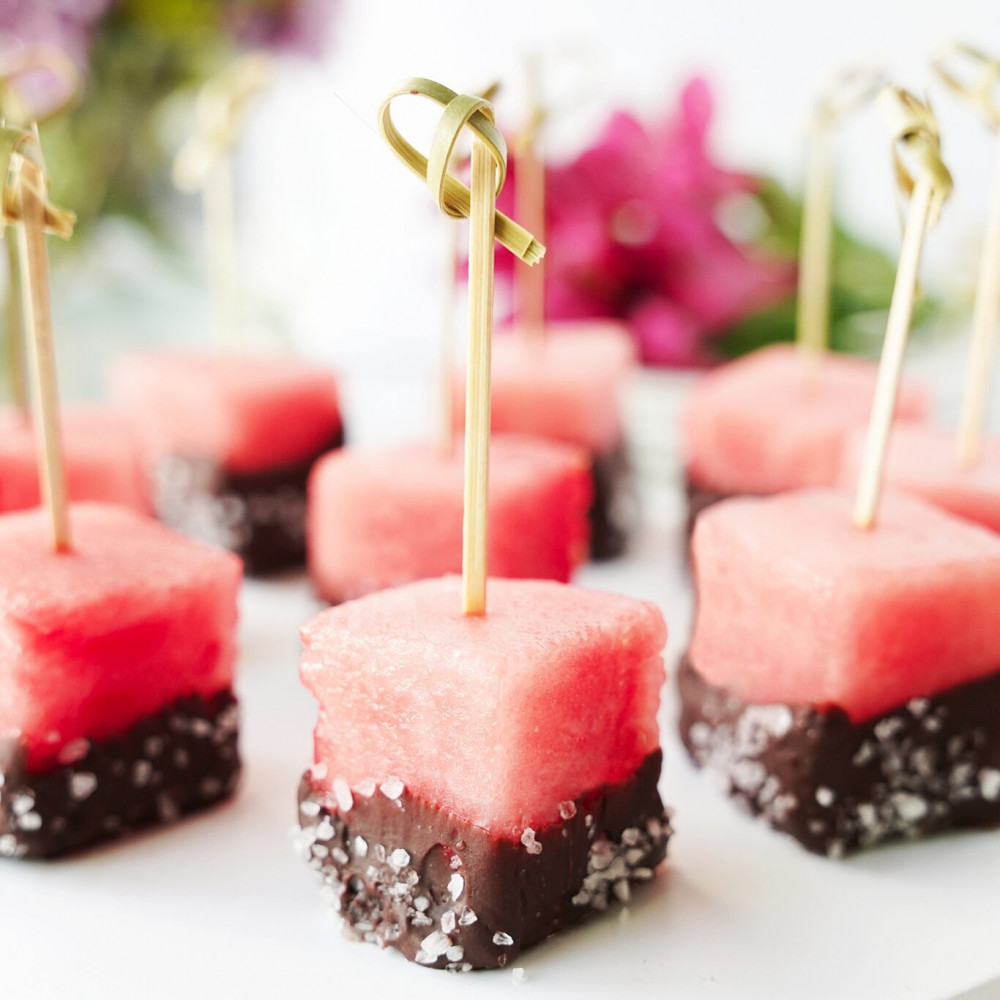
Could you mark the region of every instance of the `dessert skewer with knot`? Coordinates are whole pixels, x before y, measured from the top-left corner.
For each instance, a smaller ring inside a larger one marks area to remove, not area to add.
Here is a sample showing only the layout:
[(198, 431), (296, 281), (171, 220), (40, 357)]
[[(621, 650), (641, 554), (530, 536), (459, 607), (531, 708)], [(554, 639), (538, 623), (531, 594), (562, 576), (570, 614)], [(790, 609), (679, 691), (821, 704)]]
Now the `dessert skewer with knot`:
[[(670, 828), (656, 786), (662, 761), (656, 717), (662, 683), (665, 624), (652, 604), (548, 581), (498, 579), (491, 573), (487, 502), (490, 467), (490, 352), (493, 317), (493, 244), (498, 239), (526, 263), (538, 262), (544, 251), (536, 238), (494, 208), (506, 167), (506, 151), (489, 103), (417, 77), (398, 86), (382, 106), (379, 125), (390, 146), (427, 185), (440, 208), (455, 219), (470, 218), (470, 290), (462, 573), (381, 591), (328, 610), (305, 625), (301, 677), (319, 703), (315, 759), (300, 786), (301, 845), (354, 937), (399, 950), (418, 964), (454, 971), (502, 967), (528, 946), (610, 904), (629, 900), (633, 885), (651, 880), (665, 854)], [(443, 108), (428, 157), (409, 144), (392, 120), (390, 104), (411, 95), (430, 99)], [(460, 134), (472, 133), (471, 190), (451, 174), (448, 166)]]
[[(970, 346), (958, 426), (909, 425), (895, 429), (884, 465), (883, 477), (887, 487), (916, 495), (955, 515), (1000, 534), (1000, 437), (986, 434), (989, 391), (996, 363), (996, 345), (1000, 335), (1000, 145), (996, 148), (992, 191), (984, 198), (985, 231), (971, 324)], [(966, 46), (953, 46), (934, 63), (939, 76), (995, 133), (1000, 127), (1000, 62)], [(855, 434), (845, 452), (840, 481), (845, 485), (855, 482), (864, 451), (864, 439)]]
[(894, 86), (880, 96), (893, 139), (894, 164), (901, 194), (908, 202), (904, 235), (858, 491), (808, 490), (767, 498), (729, 498), (701, 514), (691, 544), (698, 605), (694, 634), (680, 676), (682, 738), (694, 762), (719, 774), (731, 796), (812, 852), (834, 857), (892, 840), (921, 837), (947, 829), (996, 825), (1000, 816), (1000, 630), (995, 601), (1000, 583), (1000, 538), (915, 498), (881, 490), (882, 469), (910, 323), (924, 236), (951, 192), (951, 175), (942, 160), (937, 125), (929, 106)]
[(232, 794), (239, 776), (236, 703), (232, 692), (237, 594), (241, 578), (240, 562), (229, 554), (195, 543), (120, 505), (67, 502), (61, 442), (45, 238), (47, 232), (70, 236), (74, 218), (48, 201), (48, 182), (35, 132), (0, 128), (3, 225), (16, 228), (34, 415), (45, 509), (0, 515), (0, 766), (0, 856), (37, 858), (59, 855), (206, 807)]
[[(688, 507), (688, 536), (699, 513), (719, 500), (738, 495), (772, 495), (793, 489), (834, 486), (837, 482), (844, 450), (851, 432), (865, 430), (877, 378), (876, 364), (866, 359), (839, 355), (830, 350), (831, 310), (831, 278), (833, 270), (834, 134), (846, 119), (869, 106), (885, 85), (880, 71), (862, 66), (844, 70), (821, 92), (810, 117), (808, 161), (803, 212), (795, 345), (776, 345), (756, 351), (709, 374), (695, 388), (684, 407), (682, 437)], [(929, 409), (929, 397), (924, 387), (908, 379), (895, 398), (895, 415), (900, 423), (923, 423)]]

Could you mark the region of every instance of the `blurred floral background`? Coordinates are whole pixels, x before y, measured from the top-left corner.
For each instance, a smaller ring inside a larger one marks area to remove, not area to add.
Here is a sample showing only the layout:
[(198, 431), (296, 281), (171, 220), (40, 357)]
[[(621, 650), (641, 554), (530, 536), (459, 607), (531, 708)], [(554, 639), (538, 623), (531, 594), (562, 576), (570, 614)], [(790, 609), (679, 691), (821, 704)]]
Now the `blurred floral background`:
[[(372, 377), (432, 368), (444, 238), (434, 210), (373, 134), (374, 106), (398, 76), (419, 71), (472, 90), (495, 76), (503, 82), (496, 104), (501, 125), (514, 136), (527, 114), (521, 77), (525, 55), (543, 56), (552, 89), (573, 107), (546, 134), (546, 310), (551, 319), (612, 316), (625, 321), (649, 370), (698, 370), (772, 341), (793, 338), (805, 120), (824, 76), (862, 54), (860, 42), (880, 38), (879, 12), (870, 13), (871, 38), (860, 40), (847, 29), (862, 0), (851, 0), (814, 53), (801, 40), (787, 0), (765, 0), (752, 11), (727, 0), (705, 5), (680, 23), (660, 4), (628, 0), (605, 18), (605, 5), (512, 1), (501, 19), (486, 4), (439, 0), (387, 7), (358, 0), (1, 0), (0, 65), (31, 46), (54, 46), (76, 63), (81, 84), (63, 111), (43, 120), (42, 135), (55, 198), (79, 215), (74, 241), (54, 250), (56, 311), (70, 392), (96, 393), (107, 353), (153, 342), (203, 342), (209, 337), (198, 198), (178, 192), (170, 180), (171, 161), (191, 131), (193, 102), (200, 86), (241, 52), (259, 48), (277, 54), (279, 70), (237, 145), (239, 221), (247, 322), (259, 340), (282, 343)], [(831, 337), (835, 348), (873, 354), (883, 331), (898, 241), (886, 143), (879, 122), (847, 134), (847, 165), (839, 186), (843, 212), (835, 234)], [(952, 224), (946, 267), (932, 267), (918, 317), (933, 330), (947, 328), (967, 308), (982, 199), (978, 162), (961, 228)], [(915, 3), (906, 27), (893, 35), (887, 68), (903, 53), (926, 82), (925, 55), (941, 28), (932, 4)], [(57, 85), (37, 71), (15, 81), (22, 103), (42, 113), (61, 101)], [(559, 87), (559, 67), (569, 49), (585, 53), (586, 86)], [(957, 112), (962, 148), (989, 151), (966, 112)], [(765, 20), (772, 27), (749, 52), (740, 33)], [(510, 208), (518, 168), (514, 162), (502, 202)], [(509, 280), (512, 260), (501, 251), (498, 265)]]

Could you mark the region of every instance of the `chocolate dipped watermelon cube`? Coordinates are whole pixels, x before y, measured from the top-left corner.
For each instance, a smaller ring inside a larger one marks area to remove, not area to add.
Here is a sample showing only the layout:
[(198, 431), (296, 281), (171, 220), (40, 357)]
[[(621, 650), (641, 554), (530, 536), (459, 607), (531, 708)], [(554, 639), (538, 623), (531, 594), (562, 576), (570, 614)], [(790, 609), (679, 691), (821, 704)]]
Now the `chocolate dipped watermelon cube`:
[[(890, 438), (883, 478), (886, 487), (917, 496), (954, 515), (1000, 533), (1000, 439), (985, 439), (979, 459), (966, 469), (959, 464), (955, 431), (927, 425), (906, 425), (896, 429)], [(840, 471), (840, 482), (843, 487), (852, 487), (858, 482), (864, 443), (862, 435), (852, 435)]]
[[(383, 450), (341, 449), (319, 460), (310, 480), (308, 525), (309, 567), (318, 592), (327, 602), (336, 603), (400, 584), (461, 571), (462, 546), (464, 453), (458, 447), (448, 454), (429, 446), (415, 445)], [(589, 531), (587, 515), (591, 493), (589, 459), (581, 449), (535, 438), (499, 434), (491, 441), (490, 458), (488, 561), (494, 576), (568, 581), (574, 569), (586, 559)]]
[[(105, 405), (76, 405), (63, 408), (60, 419), (68, 495), (72, 501), (97, 501), (122, 505), (144, 513), (149, 511), (141, 476), (137, 441), (125, 414)], [(35, 430), (32, 422), (14, 409), (0, 410), (0, 513), (32, 508), (41, 504)]]
[[(873, 362), (827, 353), (812, 371), (796, 346), (776, 345), (756, 351), (705, 376), (689, 396), (682, 420), (682, 446), (689, 504), (689, 532), (699, 511), (730, 495), (769, 495), (795, 489), (835, 486), (837, 482), (846, 440), (852, 431), (866, 429), (870, 417), (878, 368)], [(896, 417), (898, 421), (921, 421), (929, 408), (926, 394), (918, 384), (904, 381), (897, 398)]]
[(656, 788), (662, 760), (656, 717), (664, 674), (661, 652), (667, 635), (660, 611), (648, 603), (550, 582), (489, 579), (489, 613), (481, 618), (461, 615), (460, 579), (448, 577), (381, 592), (328, 610), (305, 625), (301, 678), (319, 702), (314, 764), (301, 782), (299, 814), (305, 852), (322, 876), (348, 928), (361, 939), (396, 948), (418, 964), (455, 971), (503, 966), (525, 948), (617, 900), (628, 902), (631, 884), (650, 880), (665, 851), (670, 828)]
[(239, 775), (236, 702), (232, 690), (235, 654), (236, 599), (241, 578), (240, 560), (228, 553), (187, 539), (152, 520), (118, 507), (85, 503), (72, 507), (73, 551), (57, 554), (50, 548), (46, 515), (41, 509), (0, 517), (0, 856), (52, 857), (208, 806), (232, 793)]
[(948, 828), (1000, 823), (1000, 538), (918, 500), (891, 492), (883, 498), (876, 528), (864, 532), (851, 524), (852, 497), (832, 491), (805, 491), (763, 499), (731, 499), (713, 506), (699, 517), (691, 544), (699, 610), (687, 661), (680, 673), (682, 739), (695, 762), (720, 773), (732, 796), (813, 851), (834, 856), (899, 837), (913, 838)]
[[(530, 336), (511, 331), (494, 339), (492, 347), (491, 427), (495, 432), (521, 434), (542, 437), (584, 448), (590, 453), (593, 496), (591, 507), (591, 557), (599, 561), (623, 554), (635, 521), (635, 500), (623, 427), (622, 396), (626, 379), (636, 360), (633, 340), (618, 322), (599, 322), (547, 324), (543, 336)], [(465, 370), (456, 370), (453, 395), (455, 418), (460, 425), (464, 422)]]
[(162, 521), (194, 537), (234, 551), (242, 557), (248, 572), (264, 574), (304, 563), (305, 554), (306, 482), (315, 460), (344, 441), (335, 376), (325, 369), (287, 357), (222, 356), (181, 353), (144, 353), (119, 359), (112, 371), (112, 395), (130, 415), (139, 434), (153, 508)]

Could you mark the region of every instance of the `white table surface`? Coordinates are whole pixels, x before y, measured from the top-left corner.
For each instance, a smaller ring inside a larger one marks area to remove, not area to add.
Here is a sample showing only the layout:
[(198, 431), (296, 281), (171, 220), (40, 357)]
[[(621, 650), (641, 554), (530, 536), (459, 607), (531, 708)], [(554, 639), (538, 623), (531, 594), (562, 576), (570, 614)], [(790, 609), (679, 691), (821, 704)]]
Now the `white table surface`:
[[(334, 915), (319, 899), (314, 876), (290, 848), (298, 777), (309, 761), (314, 706), (297, 681), (298, 626), (316, 607), (304, 578), (246, 585), (243, 604), (240, 692), (244, 710), (245, 781), (235, 802), (201, 817), (57, 864), (0, 864), (0, 992), (14, 1000), (260, 997), (500, 997), (518, 989), (540, 998), (572, 996), (702, 998), (717, 1000), (940, 1000), (974, 989), (973, 1000), (995, 999), (1000, 968), (1000, 832), (965, 834), (881, 849), (840, 863), (816, 858), (740, 813), (689, 765), (674, 734), (675, 698), (669, 683), (662, 712), (666, 764), (660, 790), (677, 815), (668, 871), (624, 913), (616, 911), (530, 951), (517, 960), (526, 977), (518, 984), (510, 971), (453, 976), (409, 965), (396, 954), (342, 939)], [(657, 600), (672, 630), (667, 662), (671, 668), (686, 639), (691, 605), (680, 566), (677, 501), (664, 495), (638, 555), (615, 564), (585, 569), (578, 582)]]

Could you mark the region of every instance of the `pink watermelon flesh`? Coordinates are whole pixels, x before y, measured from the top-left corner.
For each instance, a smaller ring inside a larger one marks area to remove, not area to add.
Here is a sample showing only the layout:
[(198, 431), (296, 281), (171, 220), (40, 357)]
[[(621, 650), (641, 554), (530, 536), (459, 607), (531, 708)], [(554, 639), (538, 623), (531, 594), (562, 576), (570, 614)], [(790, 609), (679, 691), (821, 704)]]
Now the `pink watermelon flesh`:
[(315, 737), (316, 781), (342, 799), (345, 786), (366, 795), (392, 778), (402, 781), (410, 791), (500, 836), (519, 837), (526, 826), (536, 829), (559, 818), (559, 804), (589, 789), (624, 780), (659, 743), (656, 716), (664, 673), (661, 653), (667, 633), (657, 607), (628, 598), (547, 581), (489, 580), (486, 616), (462, 617), (459, 578), (447, 577), (385, 591), (325, 611), (304, 626), (301, 678), (320, 703)]
[(728, 688), (743, 701), (838, 705), (859, 722), (918, 697), (926, 697), (1000, 670), (1000, 538), (918, 500), (898, 494), (884, 495), (875, 529), (861, 531), (851, 524), (852, 495), (831, 491), (804, 491), (767, 498), (731, 499), (708, 508), (697, 520), (692, 547), (699, 608), (690, 653), (695, 668), (711, 682)]
[[(811, 380), (802, 357), (794, 346), (779, 345), (757, 351), (706, 376), (689, 397), (682, 424), (683, 448), (688, 479), (695, 485), (718, 493), (767, 495), (791, 489), (835, 485), (846, 437), (851, 431), (868, 426), (877, 374), (876, 365), (859, 359), (827, 354)], [(921, 420), (926, 415), (927, 399), (921, 387), (905, 382), (900, 389), (896, 413), (899, 420)]]
[[(69, 498), (75, 501), (99, 501), (124, 505), (141, 512), (148, 512), (148, 506), (142, 486), (137, 444), (130, 425), (124, 414), (106, 406), (75, 405), (62, 408), (61, 429)], [(0, 411), (0, 513), (39, 506), (40, 494), (35, 429), (19, 412), (8, 409)]]
[[(931, 426), (907, 425), (896, 427), (890, 439), (883, 481), (887, 487), (917, 496), (959, 517), (1000, 533), (1000, 439), (986, 439), (979, 461), (965, 470), (959, 466), (957, 456), (957, 432)], [(840, 471), (840, 486), (853, 489), (857, 482), (864, 449), (864, 434), (854, 434), (850, 439)]]
[(222, 356), (148, 352), (118, 359), (111, 372), (112, 397), (130, 414), (140, 434), (147, 461), (154, 463), (165, 454), (207, 456), (231, 472), (246, 473), (275, 468), (309, 459), (322, 449), (341, 428), (336, 380), (330, 371), (287, 357)]
[[(492, 358), (491, 424), (494, 431), (539, 436), (580, 446), (597, 455), (617, 446), (622, 437), (621, 397), (624, 382), (635, 361), (633, 340), (619, 323), (604, 322), (547, 324), (543, 337), (529, 337), (512, 330), (494, 338)], [(465, 369), (456, 372), (454, 398), (455, 416), (458, 426), (464, 426)]]
[(235, 651), (236, 600), (242, 573), (240, 561), (232, 554), (191, 541), (155, 522), (119, 507), (85, 504), (72, 506), (73, 552), (56, 555), (49, 546), (47, 518), (41, 509), (0, 517), (0, 734), (21, 733), (31, 767), (44, 768), (55, 761), (64, 745), (80, 738), (100, 738), (114, 735), (181, 696), (196, 694), (209, 696), (232, 686)]
[[(447, 457), (433, 447), (417, 445), (377, 451), (343, 448), (321, 459), (312, 475), (309, 490), (308, 536), (310, 570), (320, 593), (343, 600), (407, 582), (461, 571), (463, 508), (463, 452), (459, 448)], [(589, 459), (581, 449), (533, 438), (497, 435), (491, 443), (488, 566), (492, 576), (568, 580), (575, 568), (586, 559), (589, 536), (588, 510), (591, 494)]]

